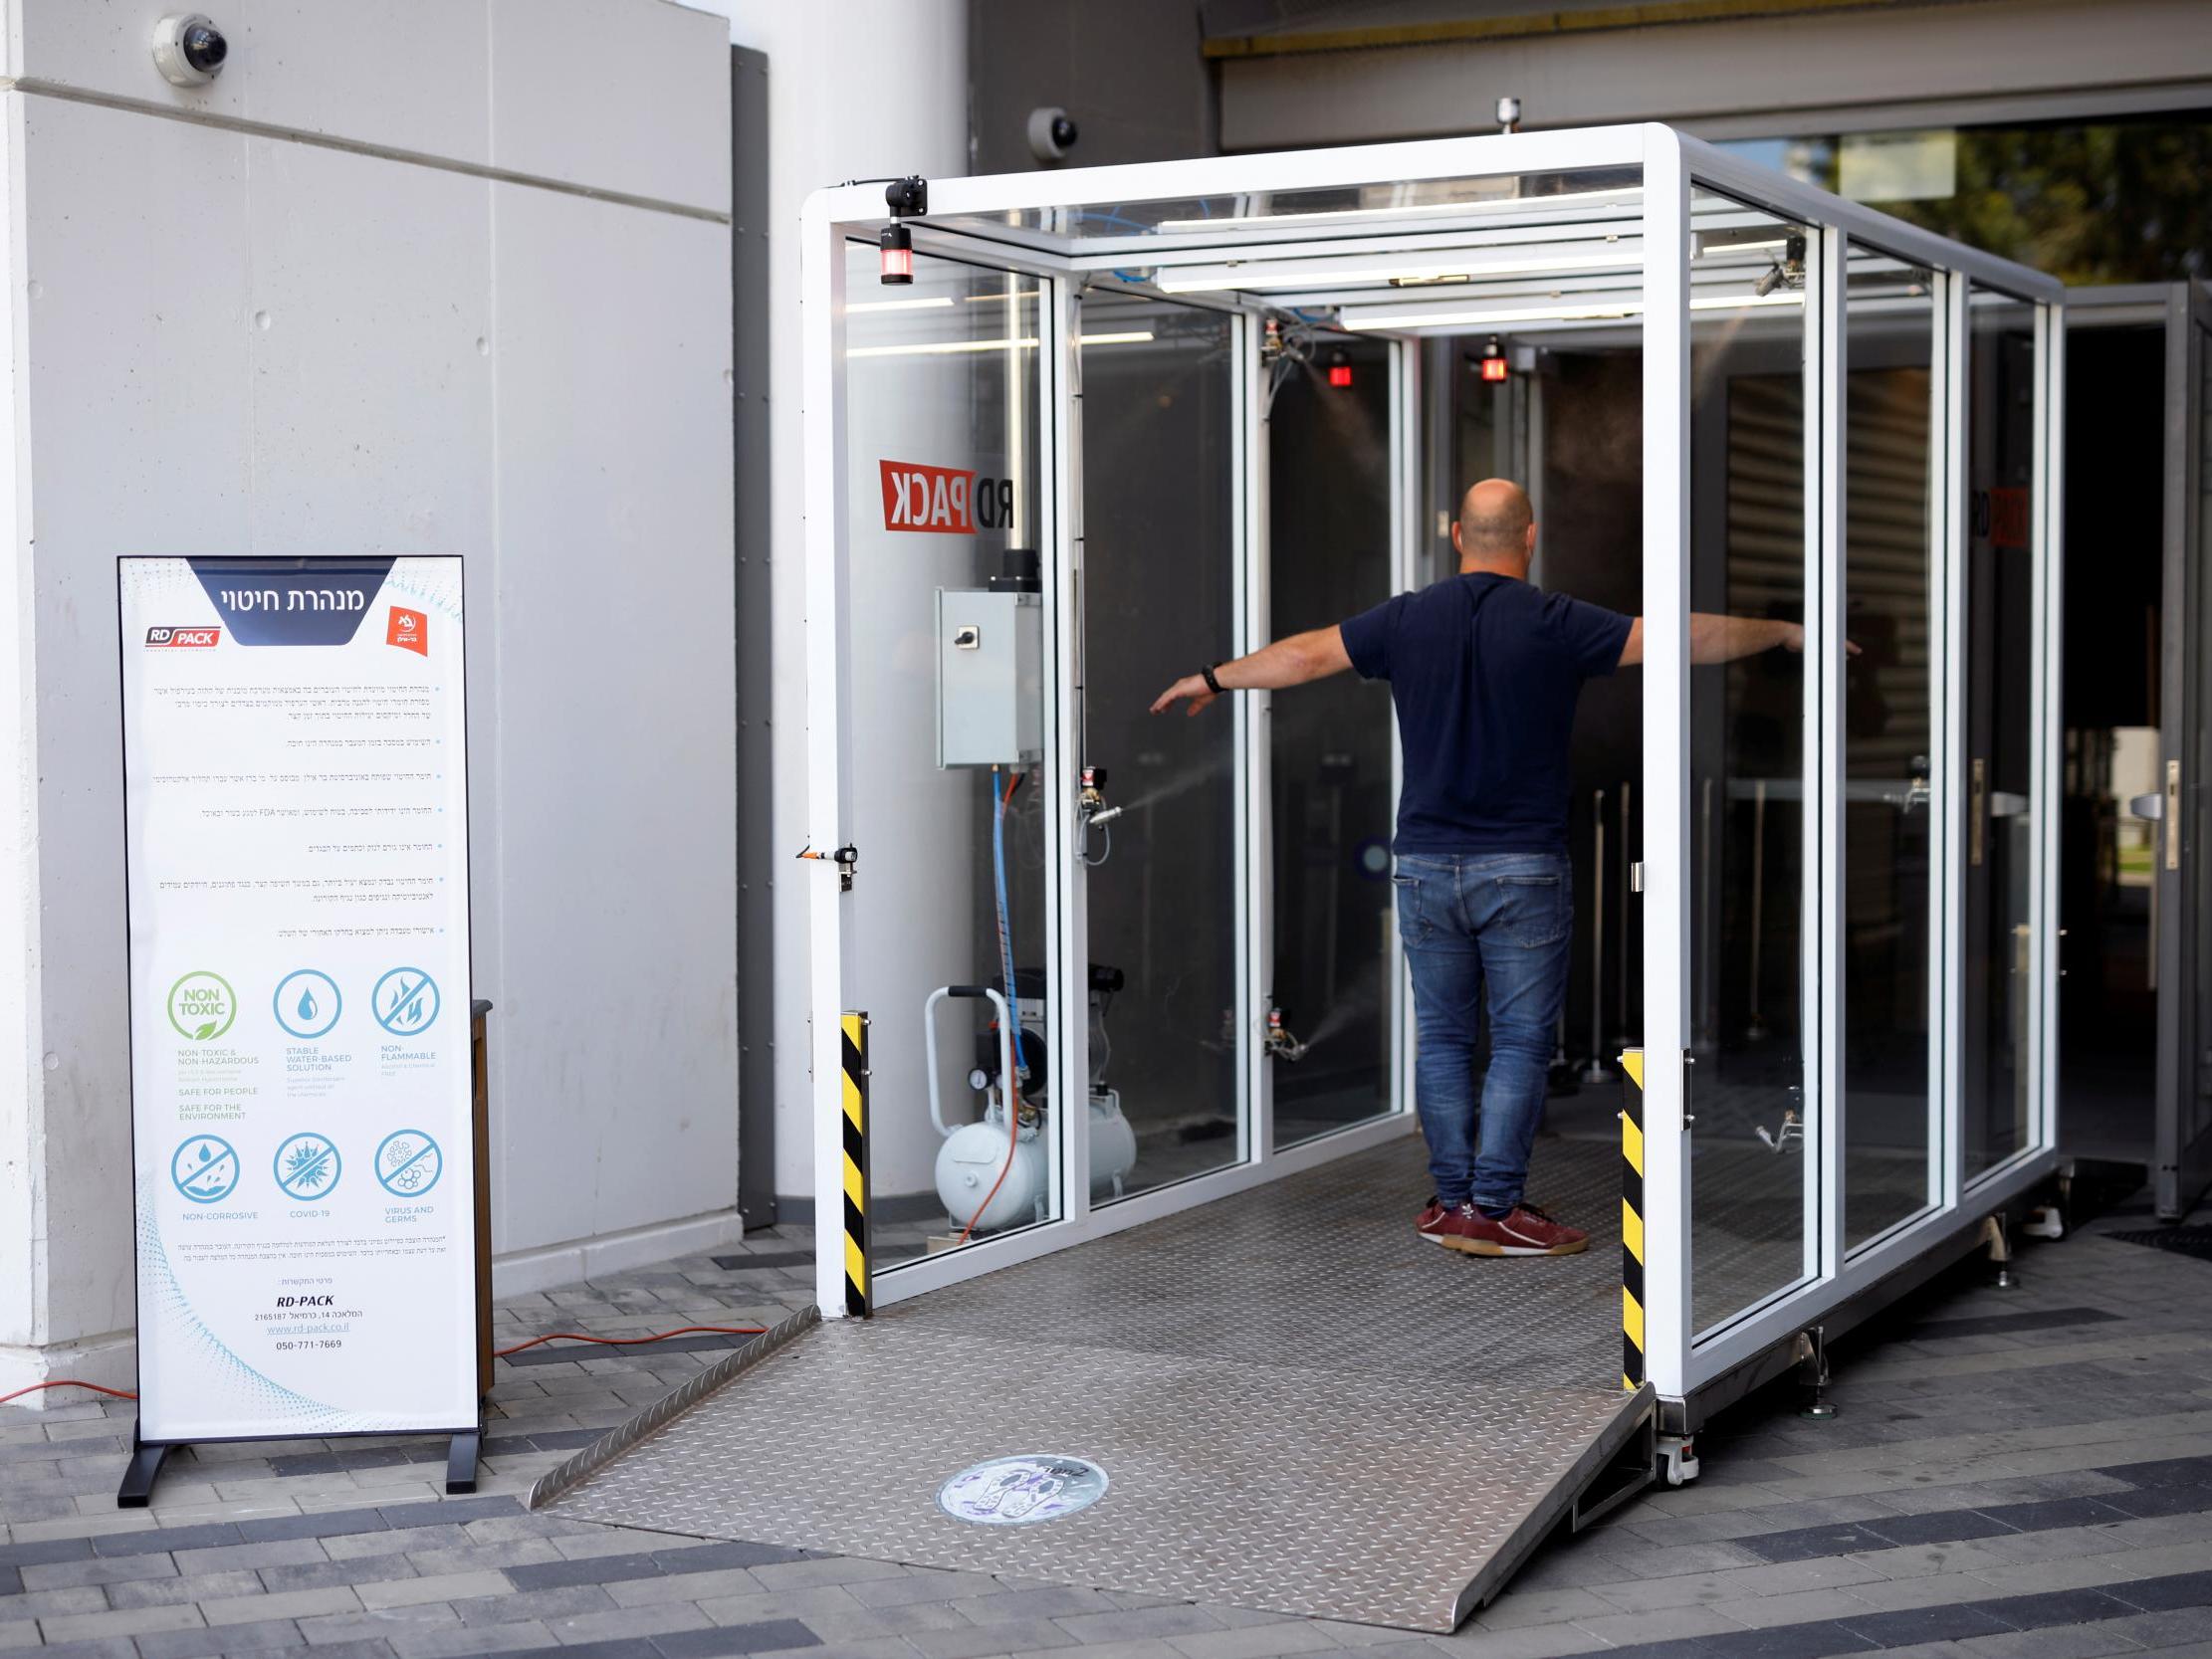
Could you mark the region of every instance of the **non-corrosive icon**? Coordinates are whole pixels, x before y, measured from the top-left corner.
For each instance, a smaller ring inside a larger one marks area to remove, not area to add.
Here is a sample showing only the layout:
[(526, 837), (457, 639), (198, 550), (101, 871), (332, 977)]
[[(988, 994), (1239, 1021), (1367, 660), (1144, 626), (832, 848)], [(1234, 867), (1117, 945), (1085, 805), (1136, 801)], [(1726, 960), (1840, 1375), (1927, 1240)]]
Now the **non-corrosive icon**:
[(167, 999), (168, 1016), (174, 1028), (189, 1041), (205, 1042), (226, 1034), (236, 1017), (236, 998), (229, 983), (220, 976), (202, 969), (183, 974), (172, 986)]
[(279, 1145), (274, 1164), (275, 1176), (280, 1186), (288, 1196), (297, 1200), (312, 1201), (327, 1197), (334, 1188), (341, 1172), (341, 1162), (336, 1146), (326, 1137), (312, 1132), (295, 1135)]
[(239, 1162), (233, 1147), (219, 1137), (197, 1134), (183, 1141), (172, 1153), (171, 1168), (172, 1180), (180, 1193), (192, 1203), (210, 1204), (222, 1201), (235, 1187), (239, 1178)]
[(1086, 1459), (1059, 1454), (1029, 1454), (995, 1459), (970, 1467), (946, 1482), (939, 1492), (939, 1508), (957, 1520), (984, 1525), (1018, 1525), (1057, 1519), (1090, 1506), (1107, 1493), (1109, 1482), (1105, 1470)]
[(380, 1184), (396, 1197), (413, 1198), (425, 1195), (435, 1186), (442, 1172), (442, 1152), (433, 1139), (419, 1131), (405, 1130), (388, 1135), (377, 1148), (374, 1171)]
[(412, 1036), (427, 1030), (439, 1013), (440, 999), (438, 989), (430, 975), (418, 968), (404, 967), (391, 970), (378, 979), (372, 995), (372, 1006), (378, 1023), (393, 1035)]
[(321, 970), (303, 968), (286, 975), (278, 984), (274, 999), (274, 1010), (281, 1027), (296, 1038), (315, 1039), (326, 1034), (335, 1025), (342, 1007), (342, 999), (335, 981)]

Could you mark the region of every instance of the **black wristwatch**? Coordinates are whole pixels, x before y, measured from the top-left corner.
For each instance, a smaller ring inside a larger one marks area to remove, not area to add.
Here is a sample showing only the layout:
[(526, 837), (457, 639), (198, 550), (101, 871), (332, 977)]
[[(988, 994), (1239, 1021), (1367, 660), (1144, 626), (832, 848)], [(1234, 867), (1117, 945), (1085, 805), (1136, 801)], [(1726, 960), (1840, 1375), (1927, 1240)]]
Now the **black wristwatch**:
[(1222, 694), (1223, 690), (1215, 673), (1219, 664), (1211, 664), (1201, 669), (1201, 676), (1212, 694), (1217, 696)]

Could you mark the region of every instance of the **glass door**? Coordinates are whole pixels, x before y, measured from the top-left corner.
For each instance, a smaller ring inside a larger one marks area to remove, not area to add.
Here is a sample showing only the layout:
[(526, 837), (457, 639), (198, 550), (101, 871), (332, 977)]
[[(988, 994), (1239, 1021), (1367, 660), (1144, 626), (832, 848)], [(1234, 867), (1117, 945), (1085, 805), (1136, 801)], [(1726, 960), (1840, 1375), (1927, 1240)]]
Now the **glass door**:
[(1152, 703), (1172, 681), (1238, 654), (1234, 312), (1094, 289), (1080, 301), (1081, 498), (1080, 805), (1078, 850), (1088, 933), (1085, 997), (1090, 1049), (1086, 1107), (1091, 1202), (1101, 1205), (1245, 1161), (1252, 1153), (1241, 1061), (1248, 1025), (1237, 967), (1244, 910), (1238, 857), (1239, 775), (1235, 708), (1227, 699), (1195, 716), (1150, 713)]
[(843, 1008), (868, 1012), (870, 1246), (876, 1273), (975, 1250), (1066, 1216), (1060, 1114), (1064, 989), (1051, 969), (1067, 920), (1052, 850), (1064, 822), (1056, 726), (1051, 424), (1049, 285), (1038, 278), (916, 252), (910, 286), (881, 285), (874, 242), (844, 244), (846, 536), (841, 587), (843, 836), (857, 854), (850, 890), (839, 897)]
[(2137, 815), (2159, 820), (2154, 857), (2153, 919), (2158, 976), (2158, 1087), (2153, 1163), (2154, 1198), (2160, 1217), (2178, 1220), (2212, 1181), (2212, 652), (2203, 648), (2212, 628), (2212, 573), (2206, 570), (2208, 518), (2212, 518), (2212, 437), (2206, 404), (2212, 397), (2212, 311), (2195, 284), (2174, 289), (2169, 305), (2166, 386), (2166, 460), (2161, 751), (2156, 791), (2132, 804)]
[(1932, 518), (1939, 438), (1933, 376), (1944, 346), (1932, 272), (1853, 242), (1845, 274), (1844, 631), (1855, 649), (1846, 659), (1842, 716), (1841, 1055), (1844, 1243), (1855, 1252), (1939, 1201), (1941, 1029), (1936, 1019), (1941, 903), (1934, 824), (1943, 683), (1933, 671), (1932, 643), (1939, 635), (1937, 550)]
[(1964, 563), (1964, 750), (1950, 787), (1964, 830), (1954, 849), (1962, 909), (1961, 1176), (1969, 1184), (2028, 1147), (2034, 1140), (2035, 1045), (2041, 956), (2033, 926), (2039, 828), (2033, 808), (2033, 760), (2042, 727), (2034, 703), (2036, 637), (2033, 503), (2040, 480), (2035, 451), (2037, 357), (2033, 307), (2000, 294), (1975, 288), (1967, 296), (1963, 452)]
[[(1768, 1303), (1817, 1272), (1821, 1113), (1808, 1072), (1819, 1046), (1818, 802), (1809, 786), (1818, 726), (1817, 653), (1776, 650), (1690, 671), (1691, 1023), (1697, 1101), (1689, 1146), (1693, 1334), (1704, 1334)], [(1809, 358), (1818, 356), (1817, 308), (1804, 302), (1825, 278), (1808, 264), (1819, 232), (1701, 190), (1692, 200), (1693, 222), (1712, 226), (1701, 243), (1697, 277), (1718, 298), (1768, 289), (1799, 302), (1695, 323), (1691, 331), (1691, 606), (1693, 611), (1805, 623), (1815, 566), (1819, 396), (1807, 397)]]
[[(1273, 697), (1267, 722), (1272, 938), (1267, 984), (1281, 1023), (1269, 1050), (1274, 1148), (1285, 1149), (1392, 1113), (1397, 971), (1391, 853), (1395, 811), (1394, 723), (1388, 687), (1347, 675)], [(1269, 495), (1265, 623), (1268, 639), (1279, 639), (1341, 621), (1384, 601), (1400, 588), (1393, 426), (1404, 417), (1394, 392), (1393, 346), (1384, 340), (1295, 327), (1260, 367)]]

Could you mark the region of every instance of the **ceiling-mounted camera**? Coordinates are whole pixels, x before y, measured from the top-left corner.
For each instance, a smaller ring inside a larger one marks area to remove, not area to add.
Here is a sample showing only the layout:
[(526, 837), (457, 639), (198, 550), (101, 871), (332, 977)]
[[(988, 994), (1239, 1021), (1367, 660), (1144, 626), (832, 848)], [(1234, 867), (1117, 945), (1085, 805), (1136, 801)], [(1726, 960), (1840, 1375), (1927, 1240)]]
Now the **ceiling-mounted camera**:
[(1027, 141), (1033, 155), (1041, 162), (1054, 162), (1064, 159), (1077, 141), (1079, 134), (1077, 124), (1064, 108), (1053, 106), (1042, 106), (1031, 110), (1026, 127)]
[(164, 16), (155, 26), (152, 37), (152, 53), (157, 70), (171, 85), (188, 88), (207, 85), (220, 73), (228, 58), (228, 43), (225, 36), (204, 13), (181, 13)]

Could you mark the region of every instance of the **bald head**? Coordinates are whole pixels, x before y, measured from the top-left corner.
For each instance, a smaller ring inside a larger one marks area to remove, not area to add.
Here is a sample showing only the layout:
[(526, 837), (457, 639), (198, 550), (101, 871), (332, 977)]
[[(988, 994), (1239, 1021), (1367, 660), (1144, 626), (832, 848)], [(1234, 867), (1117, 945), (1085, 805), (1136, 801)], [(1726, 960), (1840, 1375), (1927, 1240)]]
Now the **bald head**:
[(1524, 577), (1535, 547), (1533, 508), (1524, 489), (1508, 479), (1489, 479), (1473, 485), (1464, 495), (1451, 536), (1463, 570), (1484, 569)]

